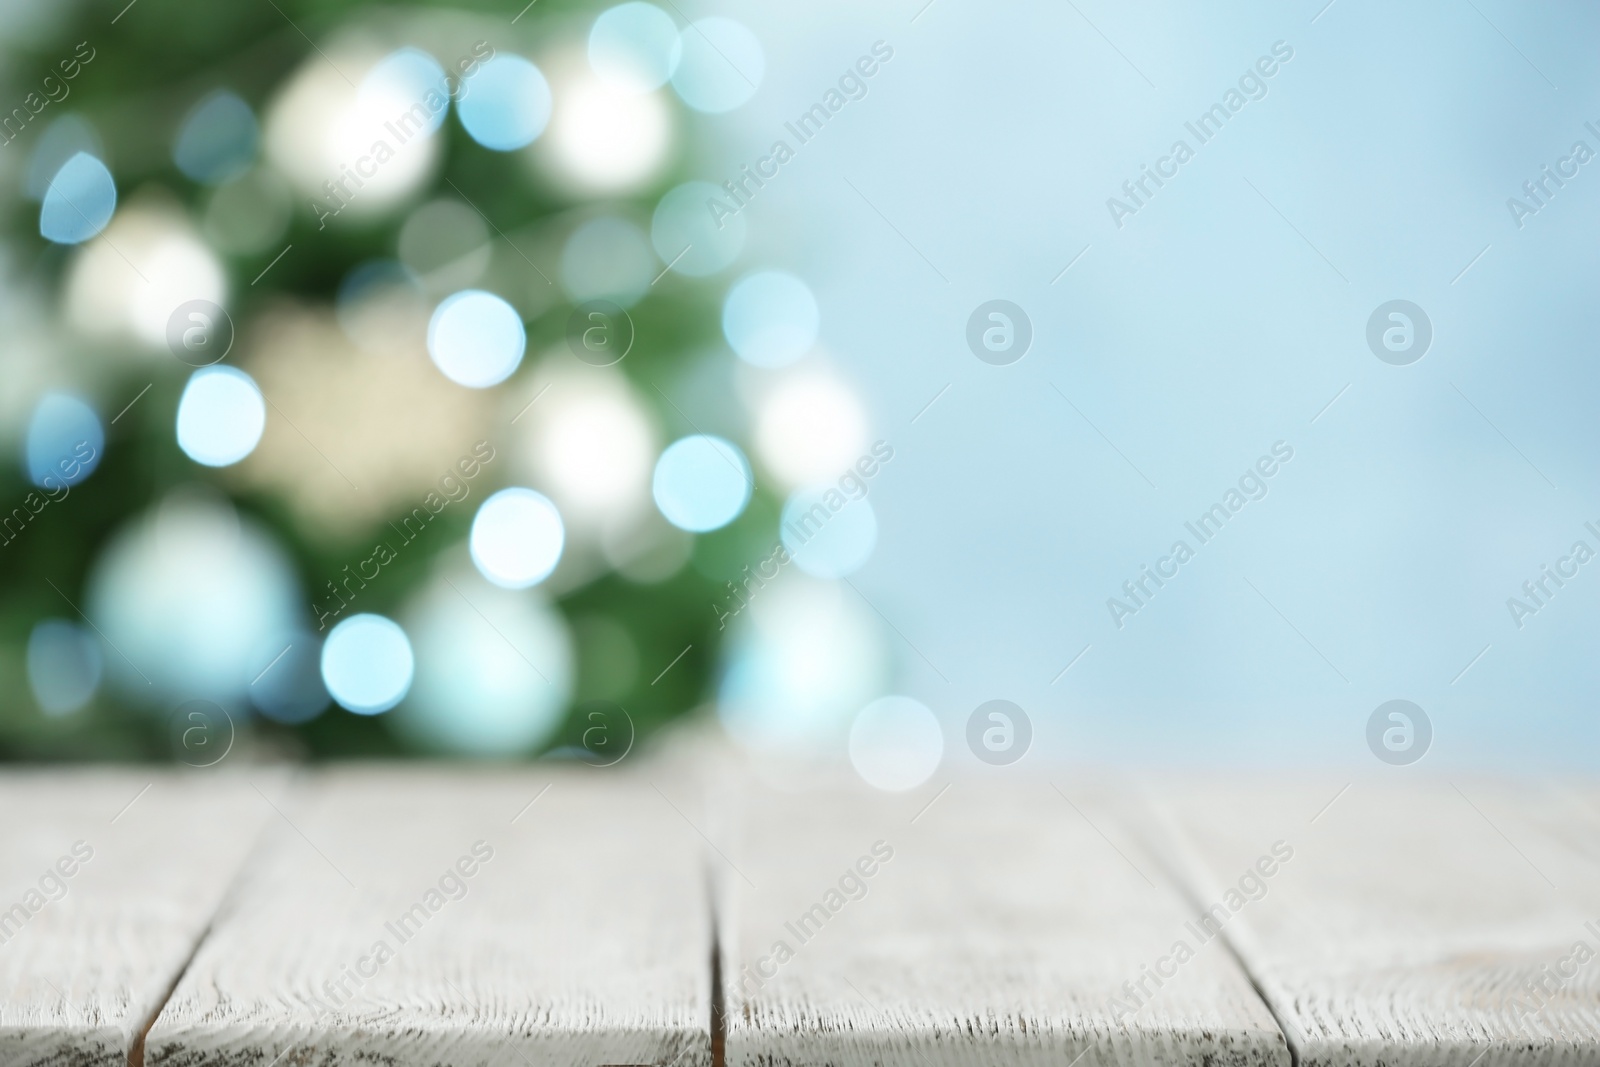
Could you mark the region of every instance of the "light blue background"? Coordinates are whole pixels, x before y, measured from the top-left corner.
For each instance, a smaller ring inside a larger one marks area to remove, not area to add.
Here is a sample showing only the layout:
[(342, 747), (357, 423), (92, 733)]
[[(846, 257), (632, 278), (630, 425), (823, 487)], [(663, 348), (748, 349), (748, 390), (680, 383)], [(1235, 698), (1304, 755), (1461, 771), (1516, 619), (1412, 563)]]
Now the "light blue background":
[[(973, 706), (1003, 696), (1029, 710), (1041, 752), (1087, 760), (1228, 763), (1337, 762), (1376, 767), (1363, 738), (1368, 714), (1391, 697), (1419, 702), (1435, 725), (1428, 768), (1596, 768), (1600, 559), (1591, 563), (1519, 632), (1505, 605), (1522, 584), (1600, 522), (1595, 465), (1598, 158), (1519, 232), (1505, 201), (1580, 138), (1600, 151), (1584, 120), (1600, 120), (1594, 8), (1495, 1), (1390, 5), (1373, 0), (1208, 6), (1075, 0), (1075, 4), (901, 0), (891, 5), (771, 5), (740, 11), (767, 47), (767, 77), (750, 105), (714, 120), (702, 177), (717, 183), (764, 154), (795, 119), (881, 38), (896, 54), (749, 205), (747, 263), (796, 271), (818, 293), (824, 346), (862, 390), (896, 458), (871, 489), (881, 531), (874, 560), (852, 581), (898, 628), (900, 688), (936, 708), (954, 739)], [(1294, 446), (1295, 459), (1120, 632), (1104, 604), (1279, 439)], [(1253, 100), (1119, 233), (1104, 202), (1184, 131), (1279, 39), (1296, 52)], [(994, 297), (1020, 303), (1035, 327), (1032, 351), (1011, 367), (984, 365), (964, 345), (967, 314)], [(1380, 363), (1363, 340), (1368, 314), (1394, 297), (1420, 303), (1435, 326), (1431, 351), (1409, 368)]]

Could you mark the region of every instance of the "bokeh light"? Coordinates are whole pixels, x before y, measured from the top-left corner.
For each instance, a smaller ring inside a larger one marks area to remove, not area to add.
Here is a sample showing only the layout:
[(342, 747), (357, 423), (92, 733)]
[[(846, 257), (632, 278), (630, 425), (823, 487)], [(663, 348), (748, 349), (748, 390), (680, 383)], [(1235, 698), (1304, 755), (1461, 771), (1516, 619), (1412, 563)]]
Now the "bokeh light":
[[(434, 114), (405, 81), (387, 76), (368, 83), (364, 76), (385, 57), (336, 49), (310, 56), (265, 108), (263, 142), (267, 157), (301, 194), (321, 205), (319, 214), (370, 218), (386, 212), (415, 192), (433, 173), (440, 154), (440, 139), (431, 133)], [(357, 78), (364, 92), (346, 79)], [(389, 130), (392, 124), (405, 138)]]
[(682, 56), (682, 44), (678, 28), (670, 15), (650, 3), (629, 2), (610, 8), (597, 17), (589, 35), (588, 59), (596, 74), (617, 87), (634, 92), (646, 92), (659, 88), (671, 78)]
[(220, 184), (243, 173), (255, 159), (259, 133), (256, 119), (248, 104), (237, 95), (226, 90), (215, 90), (193, 107), (183, 121), (173, 148), (174, 163), (189, 179), (206, 184)]
[(798, 758), (841, 754), (851, 717), (866, 703), (882, 692), (888, 660), (874, 615), (843, 586), (782, 572), (775, 578), (737, 594), (725, 588), (721, 611), (738, 612), (729, 625), (728, 664), (717, 693), (717, 715), (733, 740), (749, 751)]
[(606, 562), (628, 581), (646, 585), (664, 582), (680, 572), (692, 557), (694, 536), (670, 523), (652, 506), (630, 517), (632, 521), (609, 524), (601, 528), (600, 547)]
[(765, 71), (765, 55), (758, 38), (743, 24), (720, 15), (696, 20), (681, 32), (682, 57), (671, 79), (674, 88), (685, 103), (696, 110), (709, 113), (722, 113), (736, 108), (752, 97), (762, 82)]
[(104, 450), (104, 432), (99, 417), (85, 401), (70, 394), (51, 392), (42, 396), (36, 404), (28, 426), (25, 447), (26, 467), (29, 479), (35, 486), (52, 490), (76, 484), (89, 476), (98, 465)]
[(431, 134), (439, 128), (447, 116), (450, 91), (443, 68), (433, 56), (416, 47), (406, 47), (389, 54), (367, 72), (358, 89), (358, 106), (369, 114), (410, 119), (405, 126), (395, 125), (410, 134)]
[(619, 89), (591, 74), (573, 76), (561, 84), (550, 132), (543, 150), (560, 178), (581, 190), (597, 193), (616, 193), (630, 190), (652, 177), (664, 162), (671, 139), (671, 121), (667, 108), (657, 93), (638, 94)]
[(220, 701), (240, 697), (261, 668), (258, 649), (278, 634), (291, 630), (305, 608), (290, 562), (267, 533), (250, 520), (244, 520), (223, 500), (195, 490), (179, 490), (168, 496), (156, 509), (119, 530), (101, 553), (90, 574), (87, 611), (105, 637), (107, 673), (124, 695), (139, 701), (203, 697)]
[(485, 61), (473, 76), (456, 108), (464, 130), (479, 144), (496, 151), (509, 151), (529, 145), (543, 133), (551, 118), (552, 98), (549, 84), (537, 66), (521, 56), (502, 54)]
[(102, 232), (110, 221), (117, 205), (117, 191), (111, 173), (100, 160), (85, 152), (79, 152), (68, 159), (54, 175), (44, 196), (40, 213), (40, 234), (48, 240), (62, 244), (79, 244)]
[(546, 486), (564, 513), (579, 522), (595, 523), (628, 516), (648, 507), (650, 479), (658, 442), (649, 409), (640, 401), (624, 376), (613, 370), (586, 368), (557, 377), (551, 383), (549, 401), (531, 410), (518, 426), (524, 439), (519, 449), (538, 485)]
[[(1067, 4), (959, 18), (938, 4), (895, 31), (856, 5), (685, 5), (672, 1), (170, 6), (0, 0), (7, 231), (0, 238), (0, 463), (9, 475), (0, 661), (14, 707), (0, 709), (0, 753), (13, 760), (176, 758), (168, 719), (185, 700), (216, 700), (241, 730), (233, 761), (459, 751), (526, 754), (576, 741), (591, 697), (617, 700), (638, 717), (641, 758), (656, 732), (719, 716), (750, 747), (825, 751), (845, 775), (856, 714), (890, 692), (923, 700), (951, 732), (924, 801), (966, 760), (971, 709), (999, 692), (1046, 716), (1071, 700), (1073, 743), (1042, 754), (1106, 762), (1378, 760), (1361, 730), (1379, 701), (1414, 700), (1437, 725), (1427, 759), (1507, 770), (1599, 764), (1600, 600), (1565, 581), (1587, 480), (1600, 373), (1586, 354), (1587, 194), (1566, 182), (1574, 118), (1506, 41), (1580, 98), (1582, 24), (1510, 3), (1411, 63), (1406, 42), (1441, 40), (1427, 17), (1391, 4), (1379, 42), (1344, 4), (1316, 18), (1316, 45), (1272, 46), (1281, 13), (1103, 26), (1144, 73), (1184, 89), (1233, 131), (1161, 186), (1180, 119), (1165, 107), (1078, 107), (1081, 85), (1145, 83)], [(427, 707), (437, 734), (337, 711), (320, 672), (327, 631), (357, 612), (380, 612), (406, 629), (418, 676), (394, 712)], [(519, 653), (480, 623), (501, 606), (564, 617), (582, 654), (552, 734)], [(425, 624), (443, 649), (467, 628), (500, 647), (449, 650), (434, 666), (467, 696), (420, 692)], [(232, 347), (197, 376), (193, 305), (225, 307)], [(1285, 74), (1190, 78), (1253, 40)], [(1169, 581), (1167, 560), (1243, 499), (1227, 534)], [(507, 486), (546, 498), (543, 526), (501, 511)], [(40, 664), (99, 661), (98, 689)], [(476, 697), (504, 707), (465, 741)], [(1065, 113), (1070, 138), (1037, 136)]]
[(850, 499), (838, 486), (830, 485), (801, 490), (791, 495), (783, 509), (780, 521), (781, 539), (794, 564), (811, 576), (827, 579), (843, 578), (858, 571), (870, 558), (877, 542), (878, 526), (874, 511), (866, 498)]
[(427, 346), (434, 363), (452, 381), (473, 388), (486, 388), (504, 381), (520, 365), (526, 345), (526, 334), (521, 318), (510, 304), (495, 294), (480, 290), (466, 290), (449, 296), (437, 306), (428, 327)]
[(228, 466), (246, 458), (259, 442), (265, 425), (265, 404), (261, 392), (249, 375), (233, 367), (211, 366), (194, 371), (180, 398), (176, 422), (177, 442), (184, 453), (197, 463), (214, 467)]
[(39, 621), (30, 633), (26, 654), (29, 685), (38, 706), (48, 715), (63, 715), (78, 710), (92, 698), (100, 683), (103, 665), (98, 640), (91, 632), (66, 620), (53, 618)]
[(406, 607), (404, 616), (416, 640), (417, 672), (410, 698), (395, 712), (393, 724), (400, 733), (424, 749), (484, 757), (523, 754), (548, 740), (559, 724), (571, 691), (573, 667), (571, 641), (562, 617), (537, 595), (501, 589), (468, 574), (435, 581)]
[(849, 736), (849, 757), (857, 773), (869, 784), (881, 790), (893, 792), (905, 791), (924, 783), (937, 768), (943, 755), (944, 741), (939, 721), (926, 706), (907, 696), (886, 696), (866, 705), (855, 718)]
[(677, 273), (692, 277), (700, 277), (712, 274), (730, 265), (742, 250), (746, 235), (746, 223), (741, 213), (715, 220), (705, 206), (709, 200), (723, 198), (723, 191), (708, 182), (692, 181), (678, 186), (662, 197), (655, 210), (652, 221), (651, 239), (658, 256)]
[(722, 325), (724, 335), (736, 354), (755, 366), (769, 368), (787, 365), (808, 352), (816, 342), (820, 326), (820, 315), (817, 303), (809, 287), (794, 275), (779, 271), (762, 271), (743, 278), (730, 289), (723, 304)]
[(458, 200), (446, 198), (432, 201), (416, 209), (401, 228), (397, 247), (400, 260), (422, 286), (431, 293), (449, 292), (466, 288), (479, 280), (491, 261), (490, 234), (482, 217), (477, 211)]
[(248, 685), (248, 696), (255, 708), (266, 718), (284, 724), (296, 724), (310, 721), (327, 709), (332, 699), (323, 681), (321, 670), (321, 638), (305, 630), (297, 629), (273, 636), (259, 647), (253, 660), (259, 660), (261, 666)]
[(202, 299), (226, 306), (226, 282), (221, 264), (182, 213), (156, 202), (131, 205), (119, 212), (105, 231), (105, 238), (77, 249), (66, 282), (66, 318), (72, 327), (92, 336), (133, 339), (171, 364), (165, 331), (173, 310), (189, 300)]
[(657, 265), (650, 245), (639, 228), (626, 220), (612, 216), (601, 216), (584, 222), (573, 231), (563, 249), (558, 270), (562, 288), (575, 304), (603, 297), (625, 307), (634, 304), (644, 295), (656, 273)]
[(737, 518), (749, 501), (753, 487), (751, 472), (743, 453), (731, 442), (709, 435), (693, 435), (677, 440), (663, 452), (656, 464), (652, 481), (652, 495), (662, 515), (675, 526), (693, 532), (706, 532), (720, 528)]
[(362, 613), (343, 620), (330, 630), (322, 646), (320, 663), (323, 681), (329, 694), (343, 707), (357, 714), (372, 715), (388, 711), (405, 697), (413, 682), (414, 660), (411, 644), (404, 630), (392, 620), (376, 614)]
[(271, 167), (257, 167), (216, 187), (204, 203), (202, 228), (208, 240), (222, 253), (245, 256), (281, 249), (293, 207), (288, 186)]
[(838, 478), (869, 449), (868, 417), (854, 391), (832, 373), (820, 367), (809, 367), (786, 374), (767, 389), (756, 404), (756, 449), (763, 465), (788, 487), (806, 486)]
[(481, 504), (472, 522), (470, 538), (471, 557), (479, 572), (492, 583), (506, 588), (521, 589), (540, 583), (553, 571), (560, 558), (565, 542), (565, 528), (559, 511), (547, 497), (531, 489), (513, 487), (498, 491)]

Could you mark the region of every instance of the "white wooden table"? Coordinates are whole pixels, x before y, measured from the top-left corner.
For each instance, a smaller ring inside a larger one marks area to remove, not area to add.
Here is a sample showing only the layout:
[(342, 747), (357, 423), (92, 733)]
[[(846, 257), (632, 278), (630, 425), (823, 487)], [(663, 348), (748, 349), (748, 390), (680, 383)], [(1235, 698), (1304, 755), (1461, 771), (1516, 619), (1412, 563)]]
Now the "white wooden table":
[(846, 778), (768, 784), (747, 767), (682, 758), (620, 766), (241, 768), (185, 773), (137, 768), (5, 771), (0, 788), (0, 1065), (511, 1067), (659, 1065), (752, 1067), (1185, 1064), (1242, 1067), (1600, 1065), (1600, 787), (1434, 779), (1405, 772), (1352, 781), (1308, 775), (1253, 781), (1234, 776), (1124, 783), (1068, 771), (942, 777), (907, 795), (884, 795)]

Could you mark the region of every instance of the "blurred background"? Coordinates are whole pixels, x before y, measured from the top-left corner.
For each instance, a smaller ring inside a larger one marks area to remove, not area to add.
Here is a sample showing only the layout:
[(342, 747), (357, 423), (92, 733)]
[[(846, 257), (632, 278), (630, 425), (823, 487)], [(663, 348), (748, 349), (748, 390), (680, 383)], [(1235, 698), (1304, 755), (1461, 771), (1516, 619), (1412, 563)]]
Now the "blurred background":
[(1600, 536), (1593, 345), (1600, 188), (1592, 7), (1480, 3), (1235, 5), (1224, 13), (1171, 5), (770, 4), (241, 2), (4, 2), (0, 91), (0, 449), (0, 754), (9, 759), (176, 759), (200, 767), (249, 750), (303, 756), (567, 757), (609, 765), (674, 720), (708, 719), (752, 753), (849, 761), (875, 786), (908, 789), (956, 766), (1070, 759), (1143, 765), (1327, 763), (1586, 771), (1596, 768)]

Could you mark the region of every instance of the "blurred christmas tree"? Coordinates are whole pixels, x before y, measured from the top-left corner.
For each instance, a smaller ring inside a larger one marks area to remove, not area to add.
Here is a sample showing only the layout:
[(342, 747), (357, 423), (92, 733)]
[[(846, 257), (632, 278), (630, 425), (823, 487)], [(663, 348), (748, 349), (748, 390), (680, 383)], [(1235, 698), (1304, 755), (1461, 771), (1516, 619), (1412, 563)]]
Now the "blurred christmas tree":
[[(172, 756), (203, 764), (236, 737), (321, 756), (437, 752), (508, 756), (578, 746), (596, 763), (708, 698), (729, 579), (771, 551), (778, 505), (757, 491), (741, 452), (698, 440), (676, 451), (684, 487), (656, 465), (670, 442), (704, 433), (737, 439), (743, 425), (731, 387), (704, 367), (720, 343), (719, 302), (744, 224), (708, 227), (705, 186), (686, 182), (688, 111), (666, 80), (684, 58), (679, 27), (662, 11), (637, 2), (609, 11), (558, 1), (385, 8), (343, 0), (120, 1), (19, 8), (0, 105), (7, 250), (0, 418), (17, 459), (1, 465), (0, 754), (13, 758)], [(722, 75), (702, 75), (690, 92), (714, 92)]]

